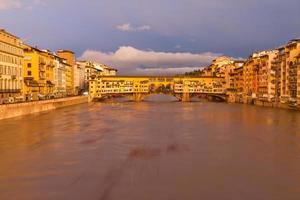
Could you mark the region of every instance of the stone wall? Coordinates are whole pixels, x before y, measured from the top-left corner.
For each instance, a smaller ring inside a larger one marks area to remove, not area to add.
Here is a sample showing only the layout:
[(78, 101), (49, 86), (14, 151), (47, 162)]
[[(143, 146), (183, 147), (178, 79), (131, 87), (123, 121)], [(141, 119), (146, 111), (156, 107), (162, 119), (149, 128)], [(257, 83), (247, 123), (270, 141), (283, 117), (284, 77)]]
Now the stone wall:
[(64, 107), (78, 104), (87, 103), (88, 101), (88, 97), (70, 97), (68, 98), (56, 99), (50, 100), (31, 102), (12, 104), (0, 105), (0, 120), (3, 119), (11, 118), (19, 116), (31, 114), (55, 109)]

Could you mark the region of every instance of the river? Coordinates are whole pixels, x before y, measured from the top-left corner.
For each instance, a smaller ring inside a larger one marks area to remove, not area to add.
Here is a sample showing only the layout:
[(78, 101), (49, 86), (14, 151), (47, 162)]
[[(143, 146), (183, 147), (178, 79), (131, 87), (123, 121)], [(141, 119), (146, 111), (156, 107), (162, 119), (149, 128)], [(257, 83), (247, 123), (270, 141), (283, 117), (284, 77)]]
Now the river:
[(83, 104), (43, 113), (0, 121), (0, 200), (7, 200), (199, 200), (300, 200), (300, 113), (295, 111), (258, 107), (247, 105), (205, 102), (197, 102), (185, 103), (165, 101), (161, 102), (152, 101), (139, 103), (125, 102)]

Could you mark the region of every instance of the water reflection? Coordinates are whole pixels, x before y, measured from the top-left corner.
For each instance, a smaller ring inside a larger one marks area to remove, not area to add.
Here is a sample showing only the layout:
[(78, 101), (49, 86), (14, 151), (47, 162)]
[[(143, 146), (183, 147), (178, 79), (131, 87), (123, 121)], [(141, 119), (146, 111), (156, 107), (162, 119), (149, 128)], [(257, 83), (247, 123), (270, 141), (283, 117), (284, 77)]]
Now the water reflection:
[(94, 103), (66, 108), (50, 112), (0, 121), (0, 199), (36, 200), (51, 199), (59, 200), (100, 199), (170, 199), (174, 200), (189, 199), (256, 199), (280, 200), (284, 199), (295, 200), (300, 198), (299, 186), (300, 180), (300, 116), (297, 112), (244, 105), (202, 102), (186, 103), (172, 102), (156, 102), (155, 97), (147, 102), (139, 103), (126, 102)]

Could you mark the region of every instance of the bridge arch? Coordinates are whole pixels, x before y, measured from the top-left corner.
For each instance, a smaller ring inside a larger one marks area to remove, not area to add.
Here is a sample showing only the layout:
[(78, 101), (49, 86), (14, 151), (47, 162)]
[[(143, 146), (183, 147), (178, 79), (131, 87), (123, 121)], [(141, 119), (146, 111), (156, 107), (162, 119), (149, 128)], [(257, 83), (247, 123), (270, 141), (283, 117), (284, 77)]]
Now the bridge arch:
[(181, 100), (174, 94), (170, 93), (148, 93), (150, 94), (146, 94), (143, 99), (145, 101), (169, 101), (167, 102), (173, 101), (177, 101)]
[(223, 94), (190, 94), (191, 96), (189, 97), (194, 98), (206, 99), (210, 101), (221, 102), (226, 102), (227, 100), (227, 96)]

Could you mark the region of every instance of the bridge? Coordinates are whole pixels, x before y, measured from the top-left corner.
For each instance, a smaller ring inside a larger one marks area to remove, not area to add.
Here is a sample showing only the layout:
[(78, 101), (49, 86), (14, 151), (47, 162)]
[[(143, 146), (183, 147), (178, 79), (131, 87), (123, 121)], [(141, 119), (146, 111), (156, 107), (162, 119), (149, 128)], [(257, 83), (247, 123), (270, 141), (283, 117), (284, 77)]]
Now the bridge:
[(89, 94), (90, 100), (96, 101), (97, 100), (102, 100), (108, 98), (123, 96), (127, 97), (136, 102), (143, 101), (145, 97), (154, 94), (166, 94), (171, 95), (175, 97), (180, 101), (187, 102), (193, 97), (207, 97), (213, 99), (225, 101), (227, 96), (224, 87), (225, 82), (224, 78), (216, 77), (197, 77), (175, 76), (174, 77), (168, 76), (99, 76), (97, 77), (93, 77), (89, 82)]

